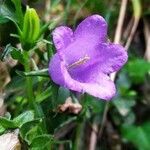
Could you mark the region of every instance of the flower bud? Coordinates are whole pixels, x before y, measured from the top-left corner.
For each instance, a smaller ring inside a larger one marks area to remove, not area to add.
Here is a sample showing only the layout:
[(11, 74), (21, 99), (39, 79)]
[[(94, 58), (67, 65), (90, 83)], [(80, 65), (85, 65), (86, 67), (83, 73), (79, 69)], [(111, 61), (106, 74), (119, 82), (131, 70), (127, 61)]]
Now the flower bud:
[(36, 41), (39, 35), (40, 29), (40, 21), (38, 16), (35, 10), (35, 9), (27, 7), (26, 13), (25, 13), (23, 25), (23, 29), (21, 37), (21, 40), (23, 44), (23, 46), (30, 48)]

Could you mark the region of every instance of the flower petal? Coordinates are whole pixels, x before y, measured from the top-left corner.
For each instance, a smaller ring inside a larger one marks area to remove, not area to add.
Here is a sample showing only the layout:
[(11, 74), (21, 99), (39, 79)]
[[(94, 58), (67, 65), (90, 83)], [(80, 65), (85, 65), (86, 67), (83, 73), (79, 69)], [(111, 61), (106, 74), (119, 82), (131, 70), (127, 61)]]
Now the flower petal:
[(74, 33), (76, 39), (80, 39), (85, 41), (88, 40), (88, 42), (106, 42), (107, 38), (107, 24), (103, 17), (102, 17), (98, 15), (93, 15), (89, 17), (88, 17), (80, 23), (77, 27), (77, 28)]
[(96, 44), (95, 46), (94, 43), (83, 42), (82, 40), (80, 41), (75, 41), (71, 43), (73, 44), (71, 44), (63, 51), (64, 57), (65, 60), (68, 65), (69, 65), (81, 59), (82, 59), (87, 56), (87, 57), (90, 56), (88, 57), (93, 57), (96, 55), (94, 54), (98, 52), (95, 51)]
[(81, 86), (80, 82), (77, 81), (72, 78), (69, 73), (64, 62), (62, 62), (60, 63), (62, 75), (65, 82), (66, 83), (61, 86), (63, 86), (70, 89), (78, 92), (82, 92), (83, 90)]
[(60, 61), (59, 57), (56, 53), (55, 55), (50, 62), (49, 68), (49, 72), (51, 76), (52, 79), (55, 83), (70, 89), (76, 91), (84, 93), (85, 92), (89, 94), (102, 99), (109, 100), (115, 95), (115, 87), (114, 83), (110, 80), (109, 76), (106, 75), (102, 73), (97, 73), (99, 74), (90, 71), (85, 73), (84, 79), (81, 81), (75, 79), (70, 76), (64, 62), (62, 61)]
[(60, 59), (57, 53), (52, 57), (51, 61), (50, 59), (49, 68), (49, 73), (52, 79), (56, 84), (60, 84), (61, 85), (65, 84), (64, 80), (60, 67)]
[(114, 44), (111, 43), (107, 44), (102, 44), (102, 46), (99, 45), (99, 49), (100, 53), (99, 57), (101, 61), (99, 62), (100, 68), (100, 70), (104, 73), (109, 74), (119, 70), (127, 61), (128, 57), (126, 50), (121, 45), (117, 44)]
[[(76, 79), (77, 80), (82, 81), (84, 74), (87, 76), (86, 70), (88, 70), (88, 72), (97, 72), (97, 73), (101, 72), (107, 74), (109, 74), (118, 70), (126, 63), (128, 56), (127, 58), (127, 53), (124, 48), (120, 45), (116, 44), (105, 43), (101, 44), (99, 44), (99, 45), (92, 48), (93, 49), (88, 48), (91, 46), (86, 47), (86, 45), (80, 46), (79, 45), (79, 44), (75, 47), (79, 49), (79, 52), (73, 51), (74, 48), (72, 47), (66, 54), (66, 62), (70, 64), (75, 64), (73, 61), (80, 62), (76, 60), (82, 60), (84, 57), (90, 59), (88, 59), (82, 63), (76, 63), (76, 66), (72, 67), (68, 67), (70, 68), (68, 70), (72, 77)], [(89, 56), (87, 57), (84, 56)], [(71, 66), (73, 65), (68, 65)]]
[(94, 76), (92, 75), (93, 78), (88, 78), (84, 79), (86, 80), (86, 83), (82, 83), (83, 91), (91, 95), (101, 99), (108, 100), (112, 99), (113, 96), (114, 98), (116, 91), (116, 89), (114, 84), (106, 74), (98, 73), (100, 74), (98, 74)]
[(82, 89), (83, 92), (87, 92), (89, 94), (102, 99), (109, 100), (114, 96), (116, 91), (114, 83), (113, 83), (108, 75), (100, 71), (97, 67), (94, 66), (84, 70), (78, 74), (76, 73), (71, 74), (71, 76), (74, 80), (78, 81), (81, 85)]
[(68, 28), (70, 27), (63, 26), (59, 26), (61, 27), (57, 27), (52, 33), (54, 43), (57, 50), (63, 49), (65, 48), (71, 43), (73, 34), (72, 29)]
[(68, 88), (75, 91), (81, 92), (82, 90), (81, 85), (80, 87), (80, 83), (79, 83), (73, 79), (71, 77), (67, 70), (67, 69), (64, 62), (61, 60), (58, 54), (55, 54), (52, 58), (49, 64), (49, 73), (52, 79), (55, 83)]

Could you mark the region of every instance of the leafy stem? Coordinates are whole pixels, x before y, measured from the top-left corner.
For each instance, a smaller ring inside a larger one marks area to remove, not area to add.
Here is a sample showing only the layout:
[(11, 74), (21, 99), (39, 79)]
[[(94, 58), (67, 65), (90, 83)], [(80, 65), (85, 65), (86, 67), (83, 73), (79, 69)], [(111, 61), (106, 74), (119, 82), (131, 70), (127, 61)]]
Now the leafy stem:
[[(33, 108), (35, 108), (34, 95), (32, 87), (32, 78), (30, 77), (26, 77), (26, 90), (28, 98), (28, 101), (29, 99), (31, 103), (29, 104), (31, 104)], [(30, 66), (30, 58), (28, 57), (30, 57), (28, 52), (24, 51), (23, 56), (24, 54), (24, 65), (23, 63), (25, 72), (30, 72), (31, 71)]]
[[(37, 117), (43, 118), (42, 127), (43, 125), (42, 130), (43, 128), (43, 133), (46, 133), (46, 124), (44, 120), (44, 114), (41, 107), (37, 104), (36, 104), (34, 95), (33, 90), (33, 82), (32, 77), (26, 77), (26, 90), (29, 103), (29, 106), (34, 109), (36, 116)], [(24, 60), (24, 68), (25, 72), (29, 72), (31, 71), (30, 62), (31, 58), (30, 60), (30, 55), (29, 53), (31, 52), (27, 51), (25, 51), (23, 52)]]

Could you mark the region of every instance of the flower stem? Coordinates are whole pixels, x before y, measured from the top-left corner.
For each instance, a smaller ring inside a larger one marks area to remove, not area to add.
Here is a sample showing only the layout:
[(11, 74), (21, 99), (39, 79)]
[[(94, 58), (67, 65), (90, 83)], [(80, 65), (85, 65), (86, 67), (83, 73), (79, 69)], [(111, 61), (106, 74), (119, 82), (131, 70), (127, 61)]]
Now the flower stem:
[[(44, 114), (42, 108), (41, 109), (40, 105), (36, 104), (34, 95), (33, 90), (33, 82), (32, 77), (26, 77), (26, 90), (29, 103), (30, 108), (34, 109), (35, 113), (35, 117), (39, 118), (43, 118), (44, 119)], [(31, 59), (30, 58), (29, 52), (25, 51), (24, 50), (23, 56), (24, 54), (24, 68), (25, 72), (29, 72), (31, 71), (30, 62)], [(43, 120), (42, 125), (42, 129), (44, 134), (45, 133), (47, 132), (46, 128), (46, 124), (44, 120)]]
[[(30, 77), (26, 77), (26, 90), (28, 98), (29, 101), (30, 99), (30, 103), (31, 105), (30, 106), (34, 108), (35, 108), (34, 99), (34, 94), (32, 88), (32, 78)], [(25, 51), (24, 53), (25, 63), (24, 61), (24, 66), (25, 72), (30, 72), (31, 68), (30, 70), (30, 60), (28, 52)]]
[(81, 140), (83, 135), (83, 131), (82, 133), (84, 126), (84, 121), (80, 121), (82, 122), (78, 122), (76, 132), (75, 142), (73, 148), (73, 150), (76, 150), (80, 149), (81, 145), (81, 141), (83, 140)]

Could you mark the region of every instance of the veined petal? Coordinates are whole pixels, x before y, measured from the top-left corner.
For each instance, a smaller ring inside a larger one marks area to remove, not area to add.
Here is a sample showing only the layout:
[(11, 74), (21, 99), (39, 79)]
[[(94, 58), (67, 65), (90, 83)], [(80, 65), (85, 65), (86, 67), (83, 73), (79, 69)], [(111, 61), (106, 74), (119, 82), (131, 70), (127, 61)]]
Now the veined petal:
[(58, 27), (52, 32), (53, 38), (54, 43), (57, 50), (64, 49), (65, 48), (71, 43), (73, 34), (72, 29), (68, 28), (70, 27), (63, 26), (59, 26), (61, 27)]
[(106, 42), (107, 38), (107, 24), (104, 18), (98, 15), (93, 15), (88, 17), (80, 23), (77, 27), (77, 28), (74, 33), (76, 39), (81, 39), (85, 41), (97, 43), (98, 42)]
[[(72, 36), (72, 31), (68, 30), (68, 28), (60, 27), (56, 28), (56, 30), (54, 30), (53, 37), (54, 42), (57, 49), (57, 50), (61, 49), (62, 50), (57, 53), (61, 53), (66, 61), (66, 62), (68, 65), (74, 63), (74, 62), (79, 60), (80, 59), (84, 59), (82, 58), (88, 56), (88, 54), (92, 55), (95, 54), (94, 50), (97, 45), (102, 42), (106, 42), (107, 34), (107, 24), (105, 20), (101, 16), (97, 15), (93, 15), (87, 18), (79, 24), (73, 35)], [(63, 48), (63, 53), (62, 51)]]
[(98, 65), (82, 70), (80, 73), (72, 73), (71, 76), (75, 81), (79, 81), (78, 82), (82, 88), (82, 92), (85, 92), (96, 97), (106, 100), (110, 100), (115, 94), (116, 93), (116, 89), (114, 84), (111, 80), (109, 76), (100, 71), (98, 67), (95, 67)]
[(58, 84), (62, 85), (66, 84), (65, 83), (60, 67), (61, 69), (60, 65), (60, 61), (61, 62), (59, 57), (57, 53), (52, 57), (52, 58), (49, 63), (49, 73), (53, 81)]
[(112, 99), (113, 96), (114, 98), (116, 91), (116, 89), (114, 84), (106, 74), (98, 73), (100, 74), (98, 74), (94, 76), (92, 74), (92, 78), (89, 78), (83, 79), (87, 82), (83, 83), (82, 84), (83, 91), (89, 94), (101, 99), (108, 100)]
[(98, 74), (93, 72), (92, 74), (91, 70), (88, 74), (88, 70), (85, 74), (87, 75), (82, 77), (85, 77), (79, 81), (73, 78), (72, 77), (69, 73), (64, 62), (60, 61), (59, 56), (56, 54), (52, 59), (50, 62), (49, 68), (49, 72), (53, 81), (58, 84), (65, 87), (70, 89), (74, 91), (82, 92), (83, 93), (85, 92), (98, 98), (109, 100), (115, 95), (115, 87), (114, 83), (110, 80), (109, 76), (99, 72)]
[[(73, 47), (71, 52), (67, 52), (66, 56), (70, 56), (65, 59), (71, 64), (68, 71), (70, 72), (71, 76), (77, 80), (81, 80), (85, 77), (83, 76), (87, 76), (87, 72), (86, 72), (88, 69), (88, 72), (97, 72), (97, 73), (101, 72), (105, 74), (109, 74), (113, 72), (117, 71), (126, 63), (127, 59), (128, 58), (127, 53), (124, 48), (120, 45), (116, 44), (103, 43), (96, 46), (91, 49), (90, 50), (88, 46), (87, 49), (85, 44), (85, 49), (83, 45), (79, 47), (79, 53), (73, 51)], [(73, 63), (73, 59), (75, 61), (76, 59), (76, 63)], [(77, 48), (79, 45), (75, 47)], [(71, 57), (72, 54), (73, 57)], [(85, 59), (88, 58), (90, 59)], [(80, 60), (82, 61), (79, 61)], [(74, 67), (71, 67), (72, 66)]]
[(114, 44), (110, 43), (108, 44), (102, 44), (98, 46), (99, 48), (100, 55), (99, 56), (100, 60), (99, 64), (100, 66), (100, 70), (104, 73), (109, 74), (119, 70), (127, 61), (128, 57), (126, 50), (121, 45), (117, 44)]
[(73, 79), (71, 77), (67, 70), (65, 63), (66, 62), (63, 62), (60, 58), (58, 54), (55, 54), (52, 58), (49, 64), (49, 74), (50, 74), (52, 79), (55, 83), (68, 88), (75, 91), (81, 92), (82, 90), (81, 85), (80, 87), (80, 83), (79, 83)]
[(61, 62), (60, 65), (62, 75), (65, 82), (65, 84), (63, 84), (63, 86), (70, 89), (74, 91), (81, 92), (83, 91), (82, 87), (80, 83), (81, 82), (77, 82), (79, 81), (73, 79), (70, 75), (64, 62)]

